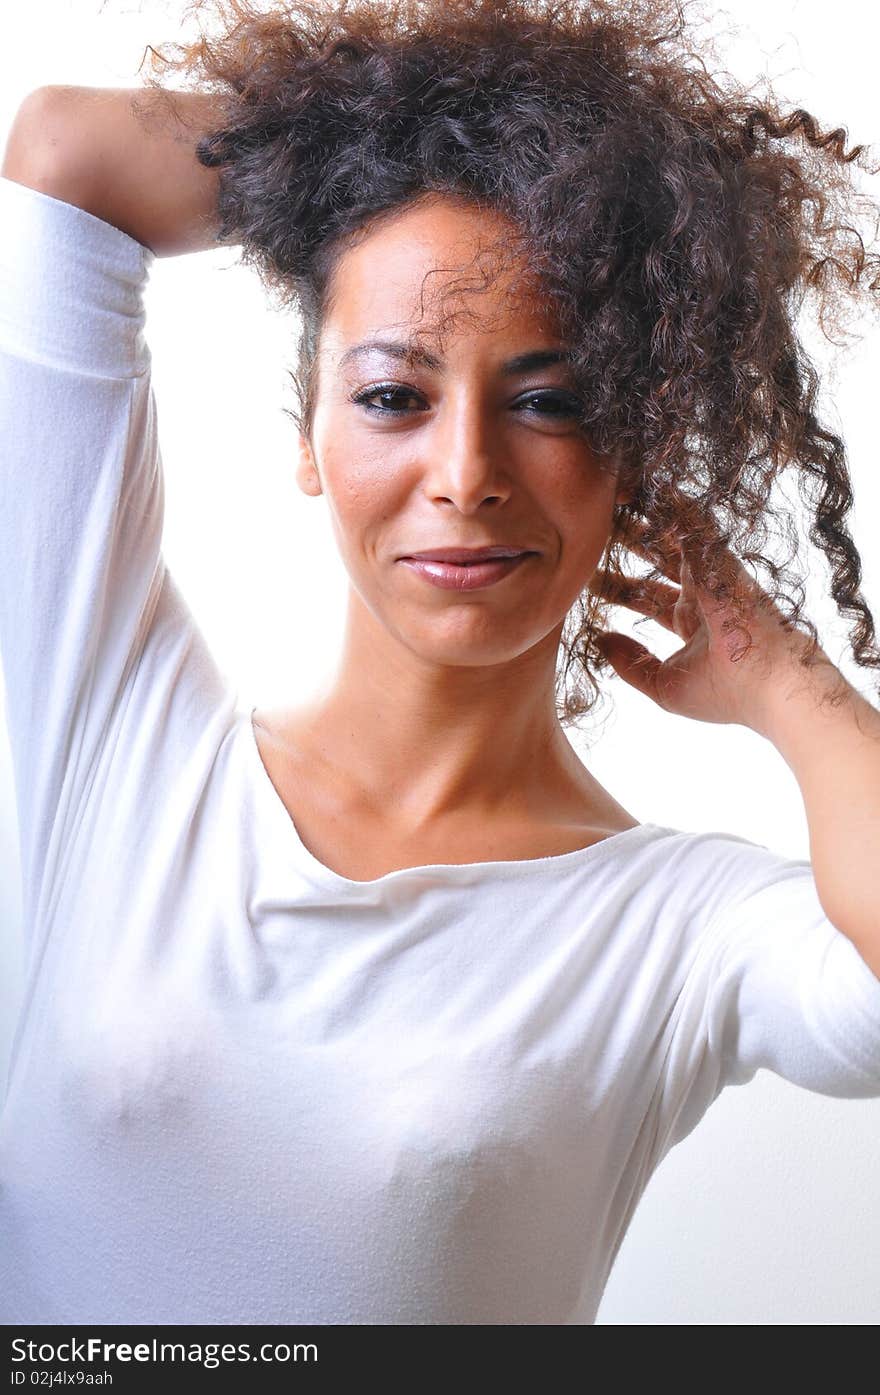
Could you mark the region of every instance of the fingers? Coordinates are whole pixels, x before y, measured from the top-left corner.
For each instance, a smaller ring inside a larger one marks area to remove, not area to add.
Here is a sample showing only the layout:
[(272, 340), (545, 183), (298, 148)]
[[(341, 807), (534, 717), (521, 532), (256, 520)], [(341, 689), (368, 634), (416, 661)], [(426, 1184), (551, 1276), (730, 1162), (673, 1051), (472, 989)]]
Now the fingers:
[[(652, 531), (644, 521), (636, 518), (626, 518), (621, 539), (628, 550), (658, 566), (665, 576), (676, 582), (683, 581), (685, 572), (689, 584), (692, 579), (680, 542), (663, 543), (671, 548), (670, 556), (661, 553), (661, 543), (652, 537)], [(763, 594), (740, 559), (730, 547), (724, 547), (722, 554), (723, 564), (726, 568), (729, 584), (744, 588), (744, 594), (759, 597)]]
[(615, 632), (607, 636), (600, 648), (621, 678), (635, 688), (662, 706), (660, 694), (661, 677), (664, 670), (664, 663), (632, 637)]
[(588, 586), (589, 592), (605, 600), (637, 611), (656, 620), (667, 629), (677, 633), (674, 621), (674, 612), (682, 593), (680, 589), (643, 578), (628, 578), (617, 572), (610, 572), (606, 569), (598, 569)]
[(621, 536), (621, 540), (627, 549), (655, 565), (659, 565), (662, 572), (671, 580), (677, 582), (679, 578), (682, 556), (680, 544), (672, 544), (672, 554), (667, 556), (662, 553), (658, 541), (652, 537), (650, 529), (644, 521), (631, 517), (626, 519)]

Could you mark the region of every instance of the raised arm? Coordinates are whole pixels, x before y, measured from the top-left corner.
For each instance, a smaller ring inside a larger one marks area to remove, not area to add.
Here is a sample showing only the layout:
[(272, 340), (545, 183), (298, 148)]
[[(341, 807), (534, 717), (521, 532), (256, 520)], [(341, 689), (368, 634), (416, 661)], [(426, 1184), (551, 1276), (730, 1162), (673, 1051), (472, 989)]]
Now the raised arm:
[(200, 136), (221, 120), (216, 96), (177, 91), (164, 97), (149, 88), (97, 88), (53, 84), (33, 90), (23, 101), (10, 128), (0, 175), (80, 207), (128, 234), (161, 258), (217, 247), (216, 200), (219, 171), (206, 169), (197, 161), (194, 148)]

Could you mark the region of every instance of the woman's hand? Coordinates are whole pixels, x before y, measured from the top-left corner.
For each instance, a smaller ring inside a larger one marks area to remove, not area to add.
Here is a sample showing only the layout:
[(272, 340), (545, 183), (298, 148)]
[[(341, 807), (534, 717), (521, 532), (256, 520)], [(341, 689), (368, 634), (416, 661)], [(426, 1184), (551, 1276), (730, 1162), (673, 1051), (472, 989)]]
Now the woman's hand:
[[(742, 596), (753, 647), (736, 660), (730, 656), (744, 647), (747, 638), (741, 628), (722, 633), (723, 622), (733, 614), (730, 604), (716, 603), (695, 583), (680, 546), (676, 557), (664, 560), (662, 570), (676, 585), (597, 572), (588, 588), (592, 594), (652, 617), (686, 642), (664, 661), (657, 658), (633, 638), (613, 631), (599, 635), (597, 646), (623, 679), (671, 713), (715, 723), (741, 723), (762, 733), (771, 694), (778, 703), (780, 685), (798, 677), (799, 655), (808, 641), (803, 632), (783, 628), (781, 613), (729, 548), (725, 555), (735, 593)], [(624, 543), (637, 555), (648, 558), (646, 526), (634, 519), (628, 524)], [(815, 662), (832, 664), (822, 650), (817, 649)]]

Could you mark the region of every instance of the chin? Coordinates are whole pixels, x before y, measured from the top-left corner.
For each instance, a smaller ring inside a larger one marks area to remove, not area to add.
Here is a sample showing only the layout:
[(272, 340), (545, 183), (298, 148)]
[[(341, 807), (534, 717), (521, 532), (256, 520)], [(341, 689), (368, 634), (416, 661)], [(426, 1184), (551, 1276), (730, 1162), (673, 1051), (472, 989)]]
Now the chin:
[(475, 626), (460, 623), (462, 617), (449, 617), (453, 623), (438, 625), (436, 616), (429, 632), (420, 626), (417, 630), (398, 629), (397, 633), (410, 650), (426, 662), (441, 665), (476, 668), (502, 665), (513, 661), (546, 638), (546, 631), (501, 635), (497, 620), (488, 620)]

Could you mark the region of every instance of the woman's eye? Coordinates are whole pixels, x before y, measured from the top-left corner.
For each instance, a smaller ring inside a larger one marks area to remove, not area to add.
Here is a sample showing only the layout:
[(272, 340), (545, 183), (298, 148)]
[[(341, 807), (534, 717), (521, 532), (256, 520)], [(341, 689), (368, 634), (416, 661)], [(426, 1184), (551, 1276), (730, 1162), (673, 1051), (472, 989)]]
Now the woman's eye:
[[(411, 389), (392, 384), (381, 385), (354, 393), (350, 400), (373, 414), (403, 416), (409, 409), (401, 404), (406, 401), (420, 400), (420, 395)], [(546, 419), (571, 419), (577, 414), (579, 402), (569, 394), (556, 391), (532, 392), (514, 404), (515, 410), (524, 410)], [(386, 400), (386, 404), (398, 405), (376, 405), (375, 398)]]
[(402, 415), (406, 409), (373, 405), (372, 399), (377, 397), (398, 401), (402, 399), (415, 399), (418, 395), (411, 390), (393, 385), (381, 385), (364, 391), (353, 394), (351, 400), (358, 405), (363, 405), (366, 410), (377, 414), (392, 415)]
[(551, 407), (550, 411), (540, 410), (537, 415), (558, 418), (571, 418), (575, 416), (578, 410), (579, 404), (577, 400), (567, 394), (555, 392), (549, 392), (538, 394), (530, 394), (525, 398), (521, 399), (521, 404), (536, 403)]

